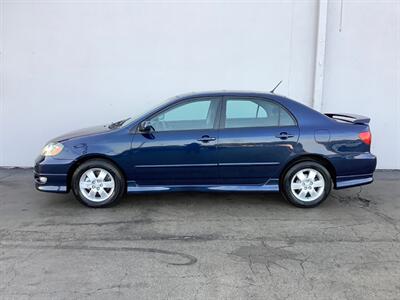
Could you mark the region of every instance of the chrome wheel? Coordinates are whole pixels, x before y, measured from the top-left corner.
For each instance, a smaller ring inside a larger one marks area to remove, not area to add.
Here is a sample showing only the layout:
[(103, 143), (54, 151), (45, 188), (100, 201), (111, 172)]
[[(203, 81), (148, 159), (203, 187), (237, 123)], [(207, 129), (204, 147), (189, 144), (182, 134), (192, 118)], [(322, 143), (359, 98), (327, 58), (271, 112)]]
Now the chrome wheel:
[(110, 198), (114, 191), (115, 187), (115, 183), (114, 179), (110, 173), (106, 170), (101, 168), (91, 168), (81, 175), (79, 185), (80, 191), (85, 198), (90, 201), (97, 202), (101, 202), (106, 200)]
[(319, 198), (323, 194), (325, 186), (325, 182), (324, 178), (320, 172), (316, 170), (311, 168), (306, 168), (308, 169), (303, 169), (297, 172), (293, 177), (291, 181), (291, 190), (294, 196), (299, 200), (304, 202), (308, 202), (313, 201)]

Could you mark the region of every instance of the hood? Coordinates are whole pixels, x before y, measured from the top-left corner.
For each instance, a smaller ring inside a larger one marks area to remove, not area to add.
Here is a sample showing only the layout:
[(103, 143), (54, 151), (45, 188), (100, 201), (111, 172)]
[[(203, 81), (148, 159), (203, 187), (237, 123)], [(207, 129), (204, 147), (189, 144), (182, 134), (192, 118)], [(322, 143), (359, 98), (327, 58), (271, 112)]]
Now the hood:
[(107, 125), (103, 125), (101, 126), (96, 126), (82, 129), (71, 132), (57, 137), (52, 140), (59, 142), (60, 142), (75, 138), (93, 135), (104, 133), (111, 131)]

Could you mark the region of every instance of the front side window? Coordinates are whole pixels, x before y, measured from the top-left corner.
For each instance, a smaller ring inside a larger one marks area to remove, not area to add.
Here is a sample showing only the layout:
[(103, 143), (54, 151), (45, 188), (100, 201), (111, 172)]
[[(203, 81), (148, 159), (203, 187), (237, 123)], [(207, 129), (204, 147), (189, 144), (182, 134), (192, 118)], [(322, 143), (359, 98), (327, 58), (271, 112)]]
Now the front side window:
[(235, 128), (258, 127), (290, 126), (295, 125), (295, 122), (288, 112), (279, 105), (270, 101), (259, 99), (226, 99), (226, 107), (225, 128)]
[(199, 100), (193, 100), (178, 105), (164, 111), (149, 120), (155, 131), (178, 131), (183, 130), (206, 129), (212, 129), (214, 125), (218, 102), (211, 99), (201, 99)]

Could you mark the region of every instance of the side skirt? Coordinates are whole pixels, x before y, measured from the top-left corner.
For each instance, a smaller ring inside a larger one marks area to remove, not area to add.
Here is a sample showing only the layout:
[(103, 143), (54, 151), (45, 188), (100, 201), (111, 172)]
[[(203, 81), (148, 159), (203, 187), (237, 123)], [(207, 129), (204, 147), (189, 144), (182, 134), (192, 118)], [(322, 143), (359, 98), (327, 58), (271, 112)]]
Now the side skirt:
[(148, 186), (143, 186), (137, 185), (135, 181), (128, 181), (127, 188), (127, 193), (134, 193), (157, 192), (167, 192), (186, 191), (209, 192), (227, 192), (231, 191), (238, 192), (279, 192), (279, 185), (277, 179), (270, 179), (265, 184), (261, 185), (201, 185), (170, 185), (158, 186), (154, 185)]

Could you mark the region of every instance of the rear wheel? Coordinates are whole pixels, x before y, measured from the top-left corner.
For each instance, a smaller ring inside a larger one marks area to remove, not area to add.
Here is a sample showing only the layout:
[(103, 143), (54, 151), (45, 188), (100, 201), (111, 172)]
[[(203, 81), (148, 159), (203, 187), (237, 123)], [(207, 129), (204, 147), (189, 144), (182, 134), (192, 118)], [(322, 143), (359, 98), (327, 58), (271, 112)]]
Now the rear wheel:
[(332, 179), (327, 169), (320, 164), (314, 161), (304, 161), (296, 164), (287, 171), (283, 179), (282, 187), (284, 196), (293, 204), (300, 207), (315, 207), (324, 201), (328, 196), (332, 187)]
[(119, 201), (123, 196), (125, 189), (125, 181), (120, 171), (111, 163), (105, 160), (99, 159), (94, 159), (85, 162), (76, 169), (72, 177), (72, 182), (71, 182), (73, 193), (78, 200), (89, 207), (104, 207), (112, 205)]

